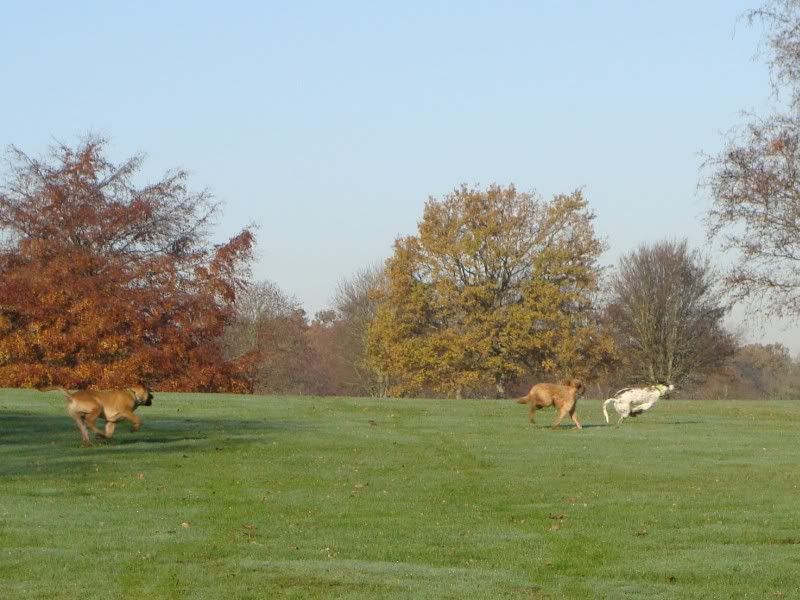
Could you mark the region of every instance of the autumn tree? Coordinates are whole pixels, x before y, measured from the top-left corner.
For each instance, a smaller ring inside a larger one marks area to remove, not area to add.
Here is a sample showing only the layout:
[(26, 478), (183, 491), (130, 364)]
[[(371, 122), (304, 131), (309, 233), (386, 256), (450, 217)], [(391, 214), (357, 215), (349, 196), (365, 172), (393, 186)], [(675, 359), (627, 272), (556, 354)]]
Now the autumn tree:
[(593, 216), (580, 190), (545, 201), (535, 193), (521, 193), (512, 186), (493, 185), (485, 189), (463, 185), (439, 201), (433, 197), (427, 201), (417, 234), (396, 240), (393, 256), (386, 263), (386, 284), (378, 293), (378, 310), (368, 332), (368, 353), (374, 367), (387, 378), (390, 394), (409, 394), (428, 390), (458, 397), (492, 386), (498, 395), (505, 394), (507, 386), (528, 373), (552, 377), (561, 374), (587, 375), (611, 348), (609, 339), (598, 329), (591, 298), (597, 287), (599, 272), (597, 261), (604, 245), (594, 234)]
[(254, 237), (248, 228), (221, 245), (211, 244), (211, 229), (220, 209), (209, 193), (189, 191), (186, 171), (173, 171), (151, 184), (136, 184), (143, 158), (136, 156), (116, 165), (105, 156), (107, 143), (92, 137), (74, 147), (58, 144), (45, 159), (34, 159), (15, 147), (8, 152), (8, 174), (0, 188), (0, 386), (35, 386), (55, 383), (67, 387), (122, 386), (141, 377), (162, 390), (247, 390), (238, 362), (223, 360), (219, 338), (232, 313), (235, 296), (247, 277)]
[(778, 98), (788, 96), (788, 107), (766, 115), (748, 115), (746, 123), (732, 131), (722, 152), (706, 159), (702, 181), (711, 194), (712, 202), (706, 221), (708, 234), (731, 256), (732, 266), (726, 276), (727, 285), (734, 300), (747, 302), (753, 315), (800, 318), (800, 0), (772, 0), (760, 8), (746, 13), (747, 20), (764, 24), (767, 36), (765, 49), (768, 55), (774, 88)]
[(721, 323), (728, 309), (719, 302), (720, 292), (716, 276), (708, 260), (690, 249), (686, 240), (678, 242), (666, 241), (642, 246), (620, 258), (618, 268), (611, 278), (608, 317), (623, 362), (622, 373), (629, 383), (686, 382), (691, 376), (708, 371), (722, 364), (735, 348), (735, 341)]

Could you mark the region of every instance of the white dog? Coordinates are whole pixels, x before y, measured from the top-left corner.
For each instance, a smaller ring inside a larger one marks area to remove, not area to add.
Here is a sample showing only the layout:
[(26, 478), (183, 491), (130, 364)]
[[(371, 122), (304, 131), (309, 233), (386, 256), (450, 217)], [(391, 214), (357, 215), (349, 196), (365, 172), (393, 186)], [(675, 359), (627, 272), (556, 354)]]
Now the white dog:
[(607, 411), (607, 405), (613, 404), (615, 411), (620, 415), (619, 424), (628, 416), (636, 416), (651, 408), (659, 399), (675, 388), (673, 384), (668, 385), (659, 384), (647, 387), (625, 388), (618, 391), (610, 398), (603, 403), (603, 412), (607, 423), (609, 423), (609, 417)]

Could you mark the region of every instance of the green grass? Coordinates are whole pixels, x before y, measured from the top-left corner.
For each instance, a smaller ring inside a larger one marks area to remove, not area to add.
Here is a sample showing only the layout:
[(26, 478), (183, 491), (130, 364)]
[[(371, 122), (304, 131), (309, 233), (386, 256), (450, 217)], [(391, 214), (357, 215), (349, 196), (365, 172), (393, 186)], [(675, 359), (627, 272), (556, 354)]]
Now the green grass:
[(599, 401), (581, 400), (578, 413), (587, 426), (583, 431), (546, 429), (553, 412), (539, 412), (539, 426), (528, 426), (526, 407), (511, 402), (294, 398), (158, 394), (153, 406), (139, 409), (145, 426), (135, 435), (123, 424), (112, 441), (84, 449), (58, 395), (0, 390), (0, 597), (5, 598), (649, 598), (796, 598), (800, 587), (800, 402), (711, 402), (663, 401), (650, 412), (617, 428), (603, 426)]

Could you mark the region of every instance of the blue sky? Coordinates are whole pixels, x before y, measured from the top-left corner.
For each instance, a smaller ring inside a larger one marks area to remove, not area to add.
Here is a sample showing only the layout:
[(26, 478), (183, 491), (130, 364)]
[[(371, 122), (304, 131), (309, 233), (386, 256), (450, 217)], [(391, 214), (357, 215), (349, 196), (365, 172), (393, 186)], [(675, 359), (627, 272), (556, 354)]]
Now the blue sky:
[[(146, 152), (146, 176), (153, 178), (172, 166), (189, 169), (195, 189), (208, 188), (226, 205), (218, 236), (227, 237), (253, 221), (260, 226), (256, 276), (273, 281), (303, 304), (310, 314), (328, 305), (338, 280), (389, 256), (394, 238), (414, 232), (427, 196), (442, 196), (460, 183), (511, 183), (547, 196), (581, 187), (597, 215), (597, 230), (609, 243), (605, 264), (647, 240), (687, 237), (696, 247), (706, 244), (700, 220), (708, 201), (697, 187), (702, 153), (719, 150), (724, 132), (742, 120), (742, 110), (764, 110), (771, 102), (767, 67), (754, 57), (761, 37), (736, 19), (760, 0), (557, 2), (146, 2), (5, 2), (0, 7), (0, 145), (14, 144), (31, 154), (40, 154), (55, 140), (73, 143), (89, 130), (111, 138), (114, 158)], [(764, 332), (746, 328), (749, 339), (780, 340), (800, 354), (800, 330), (772, 323)]]

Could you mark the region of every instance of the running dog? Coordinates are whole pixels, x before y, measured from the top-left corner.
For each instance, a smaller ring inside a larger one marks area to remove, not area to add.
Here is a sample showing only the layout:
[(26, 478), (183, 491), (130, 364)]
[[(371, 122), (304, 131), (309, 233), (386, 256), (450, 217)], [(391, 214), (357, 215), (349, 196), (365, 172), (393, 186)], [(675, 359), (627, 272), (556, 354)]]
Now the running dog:
[[(43, 392), (57, 390), (61, 391), (68, 400), (67, 411), (79, 428), (84, 445), (92, 446), (87, 430), (92, 430), (96, 434), (107, 439), (112, 437), (117, 422), (128, 419), (132, 424), (132, 431), (137, 431), (141, 426), (141, 419), (134, 414), (134, 410), (142, 405), (148, 406), (152, 405), (153, 395), (150, 389), (141, 383), (137, 383), (129, 388), (100, 391), (80, 390), (71, 392), (59, 386), (53, 387), (39, 388)], [(99, 418), (106, 420), (104, 432), (98, 429), (95, 422)]]
[(583, 429), (575, 414), (577, 398), (586, 390), (583, 383), (576, 379), (569, 379), (562, 384), (542, 383), (534, 385), (526, 396), (517, 399), (517, 403), (530, 405), (529, 414), (529, 420), (533, 425), (536, 409), (554, 406), (557, 411), (557, 415), (551, 427), (556, 428), (568, 413), (577, 429)]
[(652, 386), (644, 387), (625, 388), (618, 391), (610, 398), (603, 403), (603, 412), (607, 423), (609, 423), (609, 416), (607, 411), (607, 407), (610, 403), (620, 416), (618, 426), (626, 417), (631, 416), (635, 417), (652, 408), (659, 399), (665, 396), (674, 389), (674, 385), (657, 384)]

